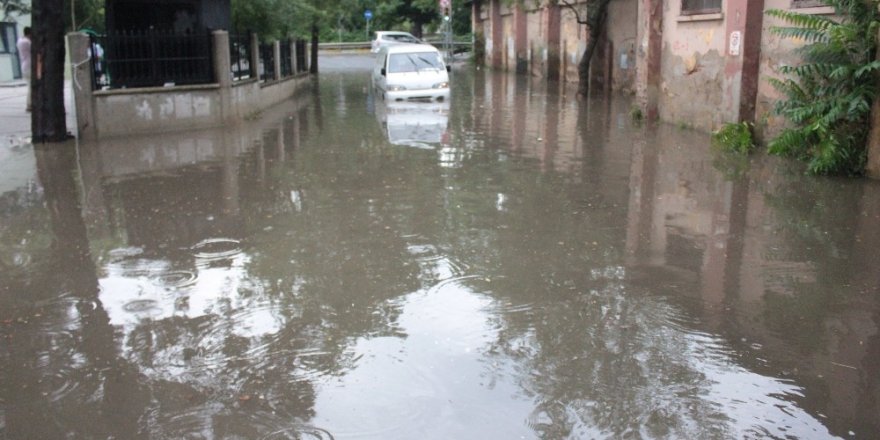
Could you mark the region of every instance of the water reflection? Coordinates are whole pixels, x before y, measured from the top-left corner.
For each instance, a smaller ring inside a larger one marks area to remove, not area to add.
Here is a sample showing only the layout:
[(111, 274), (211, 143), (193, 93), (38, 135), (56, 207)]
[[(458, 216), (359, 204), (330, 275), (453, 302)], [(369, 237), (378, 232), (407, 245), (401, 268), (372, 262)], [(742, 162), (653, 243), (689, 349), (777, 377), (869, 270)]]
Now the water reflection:
[(376, 106), (376, 117), (391, 144), (419, 148), (433, 149), (436, 144), (448, 144), (449, 136), (447, 129), (450, 105), (448, 101), (441, 102), (382, 102)]
[(37, 150), (33, 175), (2, 194), (0, 245), (0, 436), (15, 438), (411, 438), (415, 436), (469, 438), (870, 438), (878, 429), (878, 265), (880, 186), (871, 183), (808, 178), (781, 161), (755, 159), (744, 173), (718, 169), (705, 135), (667, 127), (643, 128), (630, 124), (626, 99), (573, 100), (572, 91), (533, 79), (457, 70), (452, 99), (443, 108), (360, 111), (369, 97), (365, 72), (329, 73), (313, 92), (226, 130)]

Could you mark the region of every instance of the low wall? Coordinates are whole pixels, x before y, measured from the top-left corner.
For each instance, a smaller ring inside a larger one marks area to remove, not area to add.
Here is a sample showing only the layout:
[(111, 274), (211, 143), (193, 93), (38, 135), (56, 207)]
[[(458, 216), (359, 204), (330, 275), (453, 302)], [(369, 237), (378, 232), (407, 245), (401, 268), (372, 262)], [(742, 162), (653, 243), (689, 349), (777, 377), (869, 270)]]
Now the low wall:
[(140, 88), (109, 90), (92, 90), (93, 75), (88, 56), (89, 37), (81, 33), (72, 33), (68, 35), (73, 70), (77, 136), (85, 140), (127, 135), (215, 128), (246, 117), (289, 98), (299, 89), (307, 85), (308, 73), (303, 73), (273, 81), (262, 82), (254, 79), (233, 82), (230, 77), (228, 34), (224, 31), (214, 31), (214, 49), (215, 77), (220, 79), (218, 83), (201, 85)]

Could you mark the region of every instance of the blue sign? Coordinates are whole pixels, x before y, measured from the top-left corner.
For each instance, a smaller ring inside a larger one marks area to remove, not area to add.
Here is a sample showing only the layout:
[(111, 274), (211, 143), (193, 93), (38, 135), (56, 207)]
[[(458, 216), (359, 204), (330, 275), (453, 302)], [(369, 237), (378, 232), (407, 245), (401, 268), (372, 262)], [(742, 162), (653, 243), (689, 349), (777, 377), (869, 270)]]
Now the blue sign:
[(372, 19), (373, 15), (372, 11), (370, 10), (365, 10), (364, 15), (365, 19), (368, 20)]

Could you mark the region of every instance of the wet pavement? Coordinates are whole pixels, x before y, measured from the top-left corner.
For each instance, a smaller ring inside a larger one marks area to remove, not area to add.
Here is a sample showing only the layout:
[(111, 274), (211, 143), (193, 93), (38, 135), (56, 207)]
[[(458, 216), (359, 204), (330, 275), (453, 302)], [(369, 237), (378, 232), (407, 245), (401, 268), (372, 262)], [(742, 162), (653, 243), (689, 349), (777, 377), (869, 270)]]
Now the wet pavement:
[(712, 152), (708, 135), (671, 126), (644, 127), (629, 120), (630, 101), (624, 97), (576, 102), (573, 92), (534, 80), (460, 67), (453, 72), (451, 102), (425, 105), (386, 103), (369, 88), (368, 59), (323, 64), (318, 87), (239, 125), (222, 130), (37, 148), (15, 182), (0, 190), (0, 438), (385, 439), (438, 438), (875, 438), (880, 426), (880, 186), (876, 182), (806, 177), (798, 164), (764, 157), (742, 160)]

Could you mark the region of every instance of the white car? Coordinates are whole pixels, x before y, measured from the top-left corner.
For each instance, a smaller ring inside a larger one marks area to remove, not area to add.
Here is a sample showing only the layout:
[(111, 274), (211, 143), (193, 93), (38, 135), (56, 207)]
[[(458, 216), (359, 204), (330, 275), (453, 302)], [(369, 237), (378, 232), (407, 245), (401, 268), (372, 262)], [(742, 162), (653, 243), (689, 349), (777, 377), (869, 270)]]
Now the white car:
[(392, 31), (376, 31), (374, 34), (374, 38), (371, 43), (371, 52), (376, 53), (383, 47), (400, 44), (422, 44), (423, 42), (408, 32)]
[(449, 82), (449, 76), (450, 68), (444, 63), (442, 55), (435, 47), (429, 45), (415, 44), (401, 44), (381, 48), (376, 57), (372, 78), (373, 85), (381, 92), (386, 101), (433, 100), (446, 100), (450, 97)]

